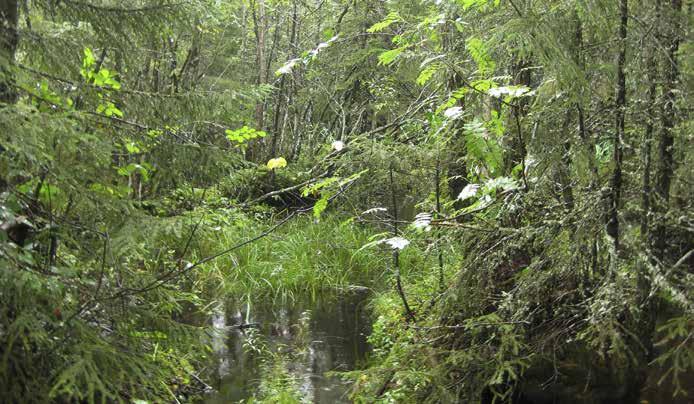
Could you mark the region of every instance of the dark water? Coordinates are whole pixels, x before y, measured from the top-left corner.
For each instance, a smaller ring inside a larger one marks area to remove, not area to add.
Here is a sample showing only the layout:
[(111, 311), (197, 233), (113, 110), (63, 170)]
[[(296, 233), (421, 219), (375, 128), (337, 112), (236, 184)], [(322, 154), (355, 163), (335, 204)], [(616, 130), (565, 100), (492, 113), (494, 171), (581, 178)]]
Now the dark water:
[[(206, 401), (211, 404), (237, 402), (251, 397), (257, 390), (263, 375), (261, 365), (263, 355), (253, 350), (251, 346), (263, 344), (265, 352), (285, 352), (291, 355), (291, 361), (286, 364), (288, 370), (297, 381), (304, 401), (315, 403), (348, 403), (347, 392), (350, 386), (337, 377), (325, 375), (326, 372), (353, 370), (360, 360), (364, 359), (368, 349), (366, 338), (369, 332), (370, 322), (365, 309), (368, 292), (357, 291), (316, 299), (294, 299), (282, 303), (262, 302), (243, 302), (229, 303), (225, 309), (219, 310), (213, 318), (213, 325), (218, 331), (213, 338), (213, 349), (215, 353), (214, 371), (218, 377), (217, 392)], [(257, 323), (256, 331), (240, 330), (236, 325)]]

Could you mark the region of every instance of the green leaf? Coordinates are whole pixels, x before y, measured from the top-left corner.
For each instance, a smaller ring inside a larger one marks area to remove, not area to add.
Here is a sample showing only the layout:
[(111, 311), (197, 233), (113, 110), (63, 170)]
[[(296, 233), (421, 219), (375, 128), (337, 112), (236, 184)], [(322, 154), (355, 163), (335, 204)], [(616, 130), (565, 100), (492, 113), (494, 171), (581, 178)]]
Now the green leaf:
[(140, 152), (140, 148), (133, 142), (129, 142), (124, 145), (129, 154), (136, 154)]
[(320, 199), (314, 204), (313, 209), (313, 214), (316, 219), (319, 219), (322, 213), (327, 207), (329, 198), (332, 195), (325, 193), (324, 193)]
[(418, 85), (422, 86), (425, 85), (438, 70), (441, 67), (437, 64), (434, 64), (427, 67), (423, 70), (420, 73), (416, 81)]
[(489, 180), (484, 183), (485, 191), (487, 193), (491, 193), (498, 189), (502, 189), (503, 191), (507, 191), (519, 188), (518, 182), (509, 177), (503, 176), (495, 178)]
[(117, 108), (114, 104), (109, 102), (104, 112), (105, 115), (109, 117), (115, 115), (119, 117), (123, 117), (123, 114), (121, 110)]
[(496, 136), (492, 136), (485, 122), (481, 122), (478, 118), (464, 126), (464, 132), (467, 148), (467, 156), (472, 162), (477, 164), (485, 169), (487, 177), (495, 177), (503, 165), (503, 150), (500, 145)]
[(330, 177), (323, 180), (317, 182), (311, 185), (305, 187), (302, 192), (302, 196), (306, 197), (312, 194), (316, 194), (320, 190), (327, 187), (332, 184), (338, 181), (340, 177)]
[(124, 167), (119, 168), (117, 171), (119, 175), (124, 176), (128, 176), (134, 173), (134, 172), (138, 172), (142, 177), (143, 181), (147, 182), (149, 179), (149, 169), (145, 166), (149, 166), (151, 170), (151, 166), (143, 164), (143, 165), (132, 163)]
[(91, 49), (87, 47), (88, 48), (84, 48), (83, 52), (84, 56), (83, 61), (83, 67), (87, 70), (94, 65), (95, 61), (95, 58), (93, 53)]
[(470, 90), (468, 87), (462, 87), (452, 92), (448, 100), (437, 108), (435, 112), (437, 115), (442, 113), (447, 109), (454, 106), (457, 102), (459, 100), (465, 96)]
[(504, 134), (505, 130), (504, 122), (499, 112), (495, 110), (491, 110), (491, 119), (487, 122), (487, 126), (489, 130), (496, 134), (497, 138), (501, 137)]
[(466, 40), (466, 48), (477, 65), (479, 73), (484, 75), (491, 74), (494, 72), (496, 65), (489, 55), (486, 44), (480, 39), (475, 37), (471, 37)]
[(458, 3), (462, 6), (465, 11), (473, 7), (479, 9), (484, 10), (490, 7), (498, 7), (500, 4), (500, 0), (494, 0), (491, 6), (489, 4), (489, 0), (458, 0)]
[(367, 31), (369, 33), (373, 33), (382, 31), (388, 27), (392, 24), (401, 20), (401, 18), (397, 12), (390, 12), (385, 19), (371, 26)]
[(476, 91), (485, 92), (486, 92), (493, 88), (497, 85), (495, 80), (491, 79), (482, 79), (480, 80), (476, 80), (470, 83), (470, 84)]
[(325, 41), (329, 40), (335, 36), (335, 33), (333, 29), (331, 28), (327, 28), (323, 30), (322, 36)]
[(163, 133), (163, 131), (161, 130), (151, 129), (147, 131), (147, 136), (153, 139), (154, 139), (162, 135)]
[(254, 129), (247, 126), (242, 126), (244, 127), (234, 130), (226, 129), (225, 132), (226, 138), (232, 142), (237, 143), (237, 146), (242, 144), (247, 141), (253, 139), (260, 137), (264, 137), (267, 135), (266, 132)]
[(378, 57), (379, 61), (379, 65), (388, 65), (392, 63), (403, 51), (407, 49), (407, 46), (403, 46), (398, 48), (397, 48), (381, 53)]

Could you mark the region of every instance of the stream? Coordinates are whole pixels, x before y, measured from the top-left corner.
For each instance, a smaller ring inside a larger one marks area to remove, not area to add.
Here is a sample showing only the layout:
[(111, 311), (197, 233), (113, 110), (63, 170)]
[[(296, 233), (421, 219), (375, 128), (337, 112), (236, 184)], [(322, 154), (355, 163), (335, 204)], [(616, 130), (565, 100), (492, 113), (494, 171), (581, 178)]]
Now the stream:
[[(364, 359), (369, 350), (366, 338), (370, 331), (370, 320), (365, 306), (369, 295), (367, 291), (358, 290), (313, 299), (307, 298), (295, 298), (281, 303), (244, 301), (240, 302), (230, 302), (223, 308), (217, 310), (212, 319), (212, 324), (215, 331), (212, 336), (213, 360), (211, 366), (218, 382), (215, 386), (217, 392), (210, 396), (206, 402), (212, 404), (236, 402), (250, 398), (257, 391), (263, 376), (263, 358), (268, 359), (268, 353), (285, 352), (293, 359), (286, 362), (287, 371), (297, 382), (303, 401), (315, 403), (349, 403), (348, 395), (349, 385), (336, 376), (326, 375), (326, 372), (352, 370)], [(253, 325), (249, 328), (239, 328), (240, 324)]]

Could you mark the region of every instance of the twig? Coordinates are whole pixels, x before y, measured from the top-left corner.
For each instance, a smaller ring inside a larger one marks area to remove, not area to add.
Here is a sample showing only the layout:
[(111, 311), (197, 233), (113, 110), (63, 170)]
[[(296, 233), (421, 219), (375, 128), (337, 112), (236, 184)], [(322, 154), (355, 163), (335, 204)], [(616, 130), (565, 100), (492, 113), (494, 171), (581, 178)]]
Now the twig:
[(246, 202), (241, 205), (243, 207), (247, 207), (257, 203), (274, 196), (292, 191), (317, 181), (321, 178), (325, 177), (329, 173), (325, 172), (325, 173), (296, 185), (273, 191), (265, 194), (250, 201)]
[(140, 13), (145, 13), (155, 11), (160, 11), (164, 9), (175, 9), (186, 4), (186, 2), (166, 4), (159, 4), (152, 6), (146, 6), (138, 8), (127, 9), (129, 8), (110, 7), (97, 5), (91, 3), (73, 0), (63, 0), (63, 3), (75, 7), (81, 7), (91, 9), (98, 12), (119, 13), (123, 14)]

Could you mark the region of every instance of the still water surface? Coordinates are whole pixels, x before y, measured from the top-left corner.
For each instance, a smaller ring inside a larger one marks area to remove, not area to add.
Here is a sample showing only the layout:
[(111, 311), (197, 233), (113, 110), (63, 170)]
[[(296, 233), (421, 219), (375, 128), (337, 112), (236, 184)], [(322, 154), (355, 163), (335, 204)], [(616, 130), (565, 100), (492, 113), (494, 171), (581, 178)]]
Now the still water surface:
[[(369, 351), (366, 337), (370, 331), (370, 322), (365, 308), (368, 292), (354, 291), (333, 296), (316, 299), (293, 299), (282, 303), (246, 302), (229, 303), (225, 308), (217, 311), (212, 320), (215, 331), (212, 344), (215, 355), (214, 372), (217, 376), (218, 383), (215, 387), (218, 391), (207, 400), (211, 404), (238, 402), (250, 397), (257, 391), (262, 375), (262, 355), (248, 348), (258, 341), (274, 352), (281, 351), (296, 354), (291, 356), (294, 360), (287, 364), (287, 369), (297, 381), (304, 401), (314, 403), (350, 403), (347, 394), (350, 386), (337, 377), (326, 375), (326, 372), (353, 370)], [(257, 332), (237, 328), (241, 324), (255, 324)]]

